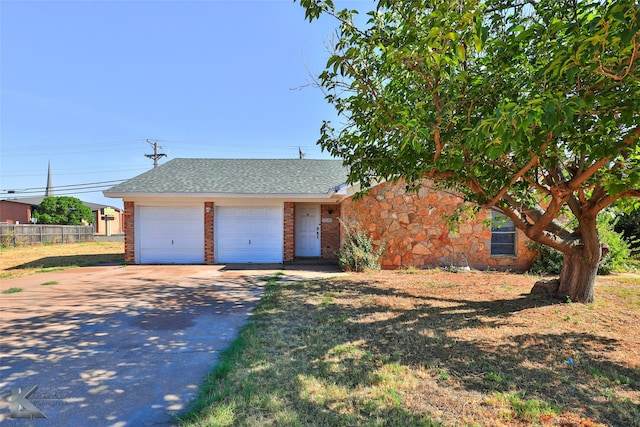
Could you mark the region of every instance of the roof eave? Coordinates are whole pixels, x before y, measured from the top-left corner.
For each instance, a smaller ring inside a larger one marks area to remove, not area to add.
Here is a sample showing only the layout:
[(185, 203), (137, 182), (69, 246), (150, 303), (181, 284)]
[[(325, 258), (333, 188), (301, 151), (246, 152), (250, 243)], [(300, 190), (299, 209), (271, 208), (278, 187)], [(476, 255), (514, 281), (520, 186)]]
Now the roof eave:
[(273, 199), (325, 199), (329, 200), (338, 198), (342, 198), (347, 195), (341, 192), (313, 193), (189, 193), (181, 192), (177, 193), (169, 192), (164, 193), (156, 192), (110, 192), (104, 191), (104, 196), (110, 198), (135, 199), (159, 198), (174, 199)]

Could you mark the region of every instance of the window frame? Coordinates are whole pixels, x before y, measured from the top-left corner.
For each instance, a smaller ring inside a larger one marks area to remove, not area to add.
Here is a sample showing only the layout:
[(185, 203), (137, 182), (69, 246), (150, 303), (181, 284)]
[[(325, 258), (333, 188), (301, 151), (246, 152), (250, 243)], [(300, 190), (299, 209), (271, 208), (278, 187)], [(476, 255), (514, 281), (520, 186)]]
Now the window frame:
[[(511, 220), (504, 215), (492, 209), (491, 225), (490, 228), (491, 232), (490, 249), (490, 257), (517, 257), (517, 229)], [(502, 242), (494, 241), (494, 235), (496, 240), (498, 240), (498, 236), (504, 237), (505, 236), (512, 236), (509, 242)], [(504, 251), (504, 248), (511, 248), (511, 250)], [(503, 248), (503, 250), (498, 252), (498, 248)]]

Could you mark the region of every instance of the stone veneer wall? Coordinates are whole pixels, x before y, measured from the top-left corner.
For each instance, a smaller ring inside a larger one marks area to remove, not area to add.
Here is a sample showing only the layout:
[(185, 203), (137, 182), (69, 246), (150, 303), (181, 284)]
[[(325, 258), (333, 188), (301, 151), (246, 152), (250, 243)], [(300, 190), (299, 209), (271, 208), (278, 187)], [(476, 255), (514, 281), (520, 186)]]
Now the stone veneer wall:
[(135, 226), (134, 222), (135, 214), (135, 204), (131, 201), (124, 201), (124, 207), (123, 220), (125, 239), (125, 247), (124, 260), (125, 264), (135, 264)]
[(361, 227), (372, 236), (376, 245), (385, 242), (385, 251), (381, 259), (382, 268), (389, 269), (407, 267), (468, 266), (478, 269), (494, 268), (499, 269), (525, 270), (530, 265), (536, 254), (525, 247), (527, 239), (521, 231), (516, 231), (517, 256), (490, 256), (491, 230), (483, 225), (483, 221), (491, 218), (491, 213), (488, 209), (480, 212), (477, 219), (470, 222), (461, 224), (457, 234), (452, 234), (441, 215), (451, 212), (463, 204), (462, 199), (451, 194), (429, 188), (427, 183), (416, 193), (407, 193), (403, 182), (395, 184), (384, 183), (372, 188), (367, 195), (354, 202), (351, 197), (342, 203), (342, 218), (347, 221), (354, 220), (358, 221)]
[(326, 259), (337, 259), (340, 246), (341, 227), (339, 222), (341, 209), (339, 204), (323, 204), (321, 207), (321, 258)]

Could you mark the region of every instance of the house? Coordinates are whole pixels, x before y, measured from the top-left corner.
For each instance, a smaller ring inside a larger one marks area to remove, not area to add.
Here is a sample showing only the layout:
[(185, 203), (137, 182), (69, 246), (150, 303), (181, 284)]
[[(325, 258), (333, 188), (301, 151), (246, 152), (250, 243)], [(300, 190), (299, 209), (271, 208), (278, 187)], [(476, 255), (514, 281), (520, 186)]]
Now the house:
[(93, 225), (94, 229), (94, 235), (110, 236), (124, 233), (124, 224), (123, 217), (124, 217), (122, 209), (106, 205), (87, 202), (83, 202), (83, 204), (91, 209), (94, 217)]
[[(45, 196), (39, 196), (35, 197), (24, 197), (0, 200), (0, 222), (11, 224), (30, 224), (32, 213), (37, 206), (42, 202)], [(121, 234), (124, 232), (123, 227), (123, 213), (121, 209), (109, 206), (87, 202), (81, 202), (92, 210), (94, 217), (94, 234), (103, 235)]]
[(105, 191), (105, 196), (124, 199), (125, 215), (125, 262), (131, 264), (176, 263), (213, 264), (236, 263), (283, 263), (306, 257), (335, 259), (343, 237), (340, 221), (354, 221), (378, 243), (385, 242), (385, 251), (381, 261), (384, 268), (466, 265), (476, 268), (524, 269), (535, 255), (526, 248), (524, 235), (509, 224), (492, 230), (483, 223), (492, 216), (491, 211), (483, 211), (474, 221), (463, 224), (457, 234), (451, 233), (442, 215), (463, 204), (461, 198), (424, 187), (417, 194), (407, 193), (403, 184), (382, 183), (372, 188), (368, 195), (356, 200), (352, 198), (357, 189), (346, 184), (347, 170), (339, 160), (279, 159), (175, 159)]
[(0, 200), (0, 223), (17, 224), (30, 224), (31, 220), (31, 216), (33, 209), (37, 204), (35, 206), (29, 203), (25, 203), (17, 199), (9, 199), (7, 200)]

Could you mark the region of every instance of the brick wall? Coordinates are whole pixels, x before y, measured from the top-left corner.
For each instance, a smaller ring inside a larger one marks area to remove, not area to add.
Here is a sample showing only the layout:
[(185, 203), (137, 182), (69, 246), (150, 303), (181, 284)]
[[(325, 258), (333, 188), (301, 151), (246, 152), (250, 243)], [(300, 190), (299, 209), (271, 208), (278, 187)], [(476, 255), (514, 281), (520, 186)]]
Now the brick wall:
[(204, 256), (204, 264), (211, 265), (215, 263), (214, 248), (214, 202), (204, 202), (204, 223), (205, 221), (204, 228), (204, 247), (205, 251)]
[(340, 246), (340, 224), (339, 220), (340, 216), (340, 205), (336, 204), (330, 204), (328, 205), (321, 205), (321, 258), (326, 259), (337, 259)]
[(295, 229), (294, 225), (295, 219), (295, 202), (284, 202), (284, 234), (283, 247), (284, 254), (283, 261), (286, 262), (294, 261), (295, 251)]
[(0, 222), (6, 222), (9, 224), (29, 224), (31, 219), (31, 205), (25, 204), (9, 201), (0, 201)]
[(451, 194), (430, 189), (427, 182), (418, 193), (406, 193), (404, 182), (396, 184), (384, 183), (371, 189), (367, 195), (354, 202), (352, 198), (346, 199), (342, 204), (342, 218), (347, 221), (354, 220), (372, 236), (377, 246), (384, 240), (386, 249), (381, 259), (382, 268), (391, 269), (405, 267), (467, 266), (479, 269), (489, 268), (523, 270), (527, 268), (536, 254), (525, 247), (526, 238), (518, 229), (516, 239), (517, 245), (516, 256), (490, 256), (491, 230), (483, 225), (483, 221), (491, 218), (491, 212), (485, 209), (479, 213), (477, 219), (461, 224), (457, 234), (451, 233), (442, 216), (452, 212), (463, 203), (462, 199)]
[(135, 215), (135, 203), (130, 201), (124, 201), (124, 211), (123, 216), (125, 239), (125, 249), (124, 260), (125, 264), (135, 264)]

